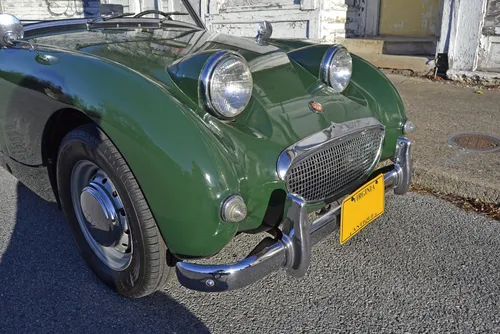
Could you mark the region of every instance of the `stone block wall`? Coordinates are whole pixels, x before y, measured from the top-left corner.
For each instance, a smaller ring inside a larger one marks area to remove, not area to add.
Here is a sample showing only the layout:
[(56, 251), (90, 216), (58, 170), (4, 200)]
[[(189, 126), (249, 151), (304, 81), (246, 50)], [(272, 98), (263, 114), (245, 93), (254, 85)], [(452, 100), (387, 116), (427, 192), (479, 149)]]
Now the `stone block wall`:
[(343, 38), (355, 36), (358, 24), (358, 7), (355, 0), (322, 0), (320, 5), (319, 16), (320, 24), (319, 41), (325, 43), (332, 43)]

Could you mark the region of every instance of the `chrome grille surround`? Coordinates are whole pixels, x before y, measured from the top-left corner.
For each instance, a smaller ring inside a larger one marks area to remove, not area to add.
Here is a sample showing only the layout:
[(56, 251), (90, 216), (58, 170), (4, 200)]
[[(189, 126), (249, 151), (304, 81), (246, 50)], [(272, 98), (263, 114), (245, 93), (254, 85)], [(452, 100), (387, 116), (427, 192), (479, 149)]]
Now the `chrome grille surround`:
[(300, 196), (308, 203), (328, 202), (343, 194), (346, 190), (350, 190), (362, 184), (374, 169), (380, 158), (385, 132), (384, 126), (374, 118), (370, 117), (341, 123), (332, 123), (329, 128), (305, 138), (283, 151), (278, 159), (277, 171), (280, 178), (285, 182), (288, 192)]

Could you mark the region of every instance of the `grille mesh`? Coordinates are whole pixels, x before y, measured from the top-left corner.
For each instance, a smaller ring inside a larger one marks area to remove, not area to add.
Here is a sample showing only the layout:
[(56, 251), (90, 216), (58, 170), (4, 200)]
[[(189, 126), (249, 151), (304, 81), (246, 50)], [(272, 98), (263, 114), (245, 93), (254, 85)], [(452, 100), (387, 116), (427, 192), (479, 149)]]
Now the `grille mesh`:
[(289, 192), (299, 195), (309, 202), (312, 202), (324, 200), (334, 195), (353, 182), (367, 175), (375, 160), (384, 136), (384, 130), (380, 128), (366, 130), (337, 141), (333, 141), (294, 164), (289, 169), (286, 175), (286, 183)]

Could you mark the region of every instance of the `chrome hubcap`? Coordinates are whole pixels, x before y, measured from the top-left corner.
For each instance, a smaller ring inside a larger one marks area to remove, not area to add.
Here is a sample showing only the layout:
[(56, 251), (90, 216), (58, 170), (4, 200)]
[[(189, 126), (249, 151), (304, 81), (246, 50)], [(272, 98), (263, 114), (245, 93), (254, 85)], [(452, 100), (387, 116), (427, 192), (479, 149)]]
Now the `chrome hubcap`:
[(71, 192), (74, 209), (81, 229), (86, 240), (96, 255), (110, 268), (117, 271), (125, 269), (131, 261), (132, 249), (132, 240), (128, 224), (127, 216), (120, 197), (109, 177), (95, 164), (89, 161), (80, 161), (74, 166), (71, 177)]

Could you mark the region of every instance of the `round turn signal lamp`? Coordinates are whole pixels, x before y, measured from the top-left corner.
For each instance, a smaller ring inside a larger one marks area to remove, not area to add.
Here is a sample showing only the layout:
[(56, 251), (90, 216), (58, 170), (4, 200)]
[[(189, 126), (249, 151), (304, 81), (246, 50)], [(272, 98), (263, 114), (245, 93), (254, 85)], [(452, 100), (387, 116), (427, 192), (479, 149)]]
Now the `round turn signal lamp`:
[(242, 221), (246, 217), (247, 213), (247, 208), (242, 197), (238, 195), (230, 195), (224, 202), (221, 209), (221, 218), (226, 222), (236, 223)]
[(403, 133), (406, 134), (407, 134), (416, 130), (416, 127), (411, 121), (407, 120), (403, 127)]

